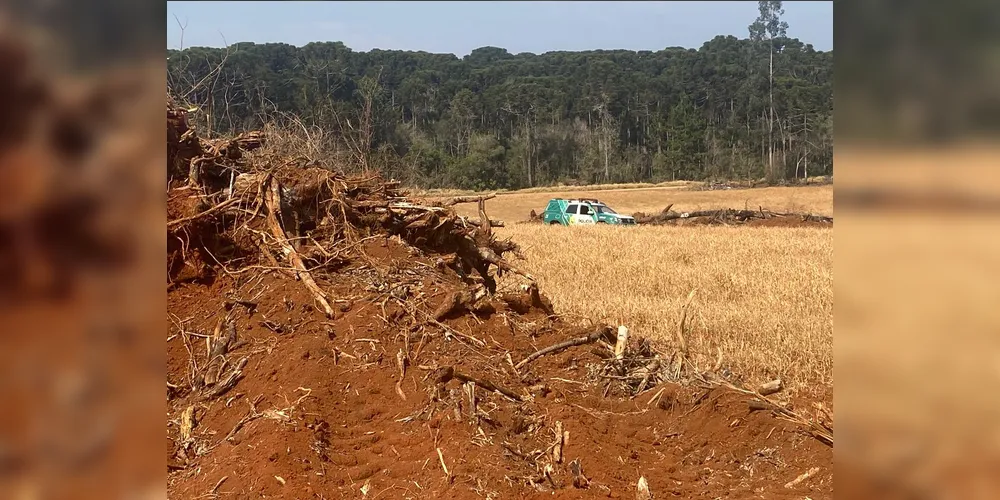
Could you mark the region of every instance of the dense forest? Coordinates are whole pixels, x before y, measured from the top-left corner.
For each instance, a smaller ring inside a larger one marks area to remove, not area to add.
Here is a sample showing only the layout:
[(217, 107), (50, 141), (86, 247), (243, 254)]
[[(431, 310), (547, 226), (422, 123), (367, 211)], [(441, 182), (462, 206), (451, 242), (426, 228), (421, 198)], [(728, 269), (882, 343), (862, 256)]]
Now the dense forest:
[(462, 58), (449, 54), (391, 50), (353, 51), (340, 42), (318, 42), (299, 47), (278, 43), (238, 43), (225, 48), (190, 48), (168, 51), (168, 86), (171, 94), (198, 108), (212, 134), (229, 134), (257, 128), (278, 120), (303, 131), (318, 130), (339, 140), (328, 146), (361, 168), (372, 168), (414, 186), (477, 189), (519, 188), (559, 183), (641, 182), (670, 180), (762, 179), (777, 181), (832, 174), (833, 55), (786, 36), (787, 24), (781, 21), (781, 2), (761, 1), (761, 16), (749, 26), (748, 37), (718, 36), (696, 49), (672, 48), (656, 51), (606, 50), (511, 54), (503, 48), (483, 47)]

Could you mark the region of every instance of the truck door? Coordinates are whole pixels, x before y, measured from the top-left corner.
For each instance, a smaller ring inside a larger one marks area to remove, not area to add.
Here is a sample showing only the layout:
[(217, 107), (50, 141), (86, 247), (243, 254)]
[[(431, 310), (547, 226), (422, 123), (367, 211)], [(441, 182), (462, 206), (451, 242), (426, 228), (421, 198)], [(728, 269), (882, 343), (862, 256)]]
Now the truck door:
[(569, 204), (567, 207), (565, 212), (566, 222), (567, 225), (573, 225), (576, 223), (575, 218), (578, 210), (579, 204)]
[[(593, 218), (588, 207), (583, 204), (571, 204), (567, 209), (568, 225), (590, 224), (594, 223)], [(579, 215), (582, 213), (586, 213), (588, 215)]]

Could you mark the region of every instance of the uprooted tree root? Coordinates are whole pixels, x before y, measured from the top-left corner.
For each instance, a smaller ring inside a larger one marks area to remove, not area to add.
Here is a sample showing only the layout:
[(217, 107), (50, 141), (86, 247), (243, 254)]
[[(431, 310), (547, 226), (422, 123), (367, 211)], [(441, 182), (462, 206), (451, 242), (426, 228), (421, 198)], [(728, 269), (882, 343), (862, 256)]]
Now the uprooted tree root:
[[(334, 261), (344, 261), (361, 237), (377, 234), (401, 237), (409, 244), (423, 251), (446, 255), (447, 263), (470, 282), (483, 282), (491, 293), (497, 289), (489, 266), (534, 279), (504, 258), (505, 253), (519, 251), (515, 243), (496, 239), (490, 229), (503, 223), (489, 219), (482, 202), (490, 197), (458, 197), (425, 205), (411, 202), (400, 193), (397, 182), (385, 181), (378, 176), (348, 177), (322, 168), (298, 166), (295, 161), (281, 165), (255, 169), (243, 160), (242, 147), (257, 148), (263, 146), (264, 137), (252, 132), (231, 140), (192, 142), (180, 110), (168, 110), (168, 124), (182, 146), (170, 149), (176, 156), (169, 159), (171, 166), (189, 164), (188, 192), (178, 191), (170, 206), (173, 218), (168, 223), (168, 238), (183, 262), (191, 248), (207, 254), (214, 264), (222, 266), (256, 254), (265, 256), (268, 264), (274, 265), (278, 255), (313, 293), (329, 316), (331, 312), (322, 291), (315, 283), (311, 273), (324, 271)], [(452, 207), (458, 203), (479, 202), (481, 219), (476, 221), (457, 215)], [(218, 255), (212, 251), (218, 242), (230, 243), (240, 252)], [(176, 279), (183, 265), (173, 255), (170, 278)], [(263, 263), (243, 261), (242, 265)]]
[[(183, 127), (170, 136), (193, 145), (171, 149), (170, 166), (183, 177), (169, 192), (168, 384), (169, 492), (179, 498), (219, 495), (313, 498), (372, 497), (387, 498), (506, 498), (571, 489), (575, 497), (633, 496), (639, 480), (647, 490), (692, 497), (708, 489), (746, 488), (746, 497), (796, 498), (827, 474), (812, 475), (786, 490), (780, 486), (829, 458), (832, 441), (832, 417), (816, 420), (765, 392), (747, 389), (721, 375), (723, 360), (704, 370), (687, 357), (686, 306), (678, 324), (678, 344), (673, 350), (606, 325), (583, 327), (563, 323), (532, 278), (504, 256), (518, 254), (517, 245), (496, 238), (484, 203), (490, 196), (417, 201), (405, 196), (396, 183), (376, 176), (352, 176), (291, 162), (261, 162), (248, 152), (233, 153), (231, 148), (266, 148), (265, 138), (205, 141)], [(709, 455), (702, 442), (719, 443), (716, 482), (706, 482), (707, 459), (691, 462), (693, 454)], [(764, 443), (777, 427), (787, 447), (777, 459)], [(520, 289), (498, 291), (495, 274), (520, 275)], [(453, 205), (478, 202), (479, 220), (457, 216)], [(168, 128), (184, 123), (182, 110), (168, 112)]]

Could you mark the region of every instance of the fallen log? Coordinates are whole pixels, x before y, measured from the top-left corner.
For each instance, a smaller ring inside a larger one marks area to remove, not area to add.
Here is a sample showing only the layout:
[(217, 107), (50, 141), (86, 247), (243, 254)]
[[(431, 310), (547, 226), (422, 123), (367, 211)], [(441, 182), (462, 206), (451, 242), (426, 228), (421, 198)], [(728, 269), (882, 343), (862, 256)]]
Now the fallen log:
[(541, 349), (530, 355), (516, 365), (514, 369), (519, 369), (538, 358), (545, 355), (561, 351), (572, 347), (595, 342), (601, 338), (612, 339), (615, 337), (610, 326), (603, 326), (586, 336), (574, 338)]
[[(478, 220), (462, 217), (462, 220), (466, 223), (477, 228), (482, 227), (482, 223)], [(502, 220), (493, 219), (489, 219), (491, 227), (505, 227), (505, 222)]]
[(683, 219), (704, 217), (731, 218), (742, 221), (755, 218), (762, 218), (760, 212), (749, 210), (718, 209), (714, 210), (707, 210), (688, 212), (668, 212), (666, 211), (656, 215), (637, 218), (637, 223), (662, 223), (678, 219)]
[(464, 203), (476, 203), (494, 198), (498, 195), (495, 193), (483, 196), (457, 196), (441, 201), (435, 202), (432, 204), (442, 207), (448, 207)]
[(667, 224), (684, 219), (688, 220), (709, 218), (710, 223), (745, 223), (752, 220), (762, 220), (776, 218), (800, 218), (802, 222), (832, 223), (834, 218), (818, 215), (799, 213), (789, 213), (773, 212), (759, 207), (759, 210), (737, 209), (726, 208), (709, 210), (703, 210), (688, 212), (678, 212), (670, 211), (674, 204), (670, 204), (659, 213), (650, 215), (642, 212), (632, 214), (638, 224), (654, 225), (661, 224)]

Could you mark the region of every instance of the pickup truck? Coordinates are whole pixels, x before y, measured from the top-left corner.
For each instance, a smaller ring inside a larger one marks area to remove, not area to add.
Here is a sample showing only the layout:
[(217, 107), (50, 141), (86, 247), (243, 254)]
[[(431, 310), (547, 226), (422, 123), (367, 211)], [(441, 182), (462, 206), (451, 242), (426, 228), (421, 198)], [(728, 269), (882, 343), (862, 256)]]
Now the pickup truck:
[(633, 225), (637, 223), (633, 217), (619, 214), (605, 204), (596, 199), (568, 199), (556, 198), (549, 201), (542, 215), (543, 222), (547, 224), (576, 225), (599, 224)]

